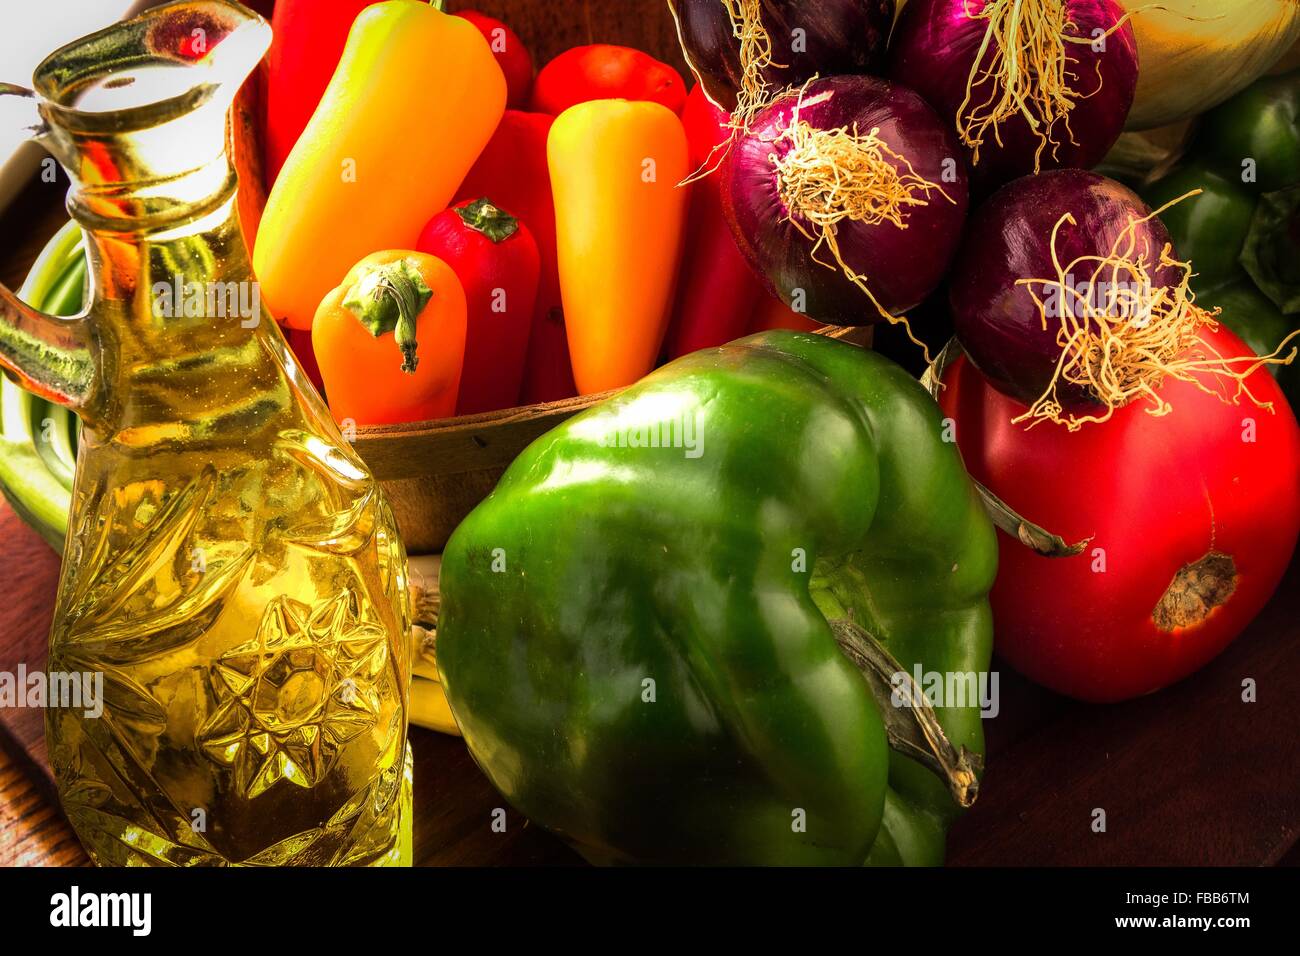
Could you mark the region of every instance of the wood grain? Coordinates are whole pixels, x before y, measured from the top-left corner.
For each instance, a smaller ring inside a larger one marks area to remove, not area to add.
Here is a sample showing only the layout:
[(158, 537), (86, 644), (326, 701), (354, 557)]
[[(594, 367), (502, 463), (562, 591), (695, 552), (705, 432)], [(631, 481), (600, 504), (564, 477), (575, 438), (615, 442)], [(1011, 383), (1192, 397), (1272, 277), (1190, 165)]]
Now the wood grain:
[[(55, 792), (46, 761), (43, 714), (38, 708), (0, 708), (0, 865), (82, 865), (88, 860), (58, 809)], [(0, 579), (5, 597), (0, 604), (0, 670), (13, 675), (21, 662), (30, 670), (43, 670), (59, 571), (59, 559), (37, 534), (23, 524), (7, 503), (0, 504)]]
[(31, 771), (17, 762), (4, 750), (0, 748), (0, 866), (83, 866), (89, 862), (75, 835), (62, 816), (55, 801), (35, 783)]

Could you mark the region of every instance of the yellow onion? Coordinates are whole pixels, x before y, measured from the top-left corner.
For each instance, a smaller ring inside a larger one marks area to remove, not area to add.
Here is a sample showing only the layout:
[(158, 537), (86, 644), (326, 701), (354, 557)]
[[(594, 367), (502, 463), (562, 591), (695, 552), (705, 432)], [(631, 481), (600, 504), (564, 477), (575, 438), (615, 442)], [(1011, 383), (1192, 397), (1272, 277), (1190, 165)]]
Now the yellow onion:
[(1135, 101), (1126, 124), (1129, 130), (1147, 129), (1177, 122), (1208, 110), (1242, 89), (1269, 70), (1300, 36), (1300, 0), (1119, 0), (1131, 15), (1139, 53), (1139, 78)]

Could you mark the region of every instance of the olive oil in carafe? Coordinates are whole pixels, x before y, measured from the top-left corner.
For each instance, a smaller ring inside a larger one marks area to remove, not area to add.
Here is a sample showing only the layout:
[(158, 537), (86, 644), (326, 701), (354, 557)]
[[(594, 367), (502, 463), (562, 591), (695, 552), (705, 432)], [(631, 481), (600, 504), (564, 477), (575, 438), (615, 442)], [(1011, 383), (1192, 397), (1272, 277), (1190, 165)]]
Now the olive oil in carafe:
[(41, 315), (0, 289), (0, 360), (26, 387), (74, 408), (84, 422), (49, 658), (50, 672), (102, 675), (102, 713), (64, 705), (46, 709), (47, 748), (64, 810), (95, 863), (110, 865), (390, 865), (410, 861), (410, 756), (406, 738), (410, 617), (404, 549), (380, 487), (344, 439), (258, 298), (237, 211), (236, 178), (226, 152), (227, 114), (234, 96), (269, 44), (269, 26), (250, 11), (226, 0), (186, 0), (159, 7), (57, 51), (36, 70), (36, 96), (8, 86), (0, 95), (30, 97), (38, 137), (70, 172), (69, 210), (83, 229), (91, 279), (89, 312), (74, 320)]

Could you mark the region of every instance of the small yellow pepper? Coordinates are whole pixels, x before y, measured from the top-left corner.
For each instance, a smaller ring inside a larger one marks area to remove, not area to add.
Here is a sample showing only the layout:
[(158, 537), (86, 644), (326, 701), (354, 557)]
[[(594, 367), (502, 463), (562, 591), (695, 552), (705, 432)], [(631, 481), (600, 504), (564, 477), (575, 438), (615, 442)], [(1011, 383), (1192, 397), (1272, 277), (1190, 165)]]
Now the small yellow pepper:
[(581, 395), (631, 385), (655, 366), (667, 328), (682, 251), (688, 190), (678, 185), (690, 173), (686, 133), (678, 116), (659, 103), (604, 99), (575, 105), (556, 118), (548, 139), (548, 157), (555, 203), (559, 275), (574, 379)]

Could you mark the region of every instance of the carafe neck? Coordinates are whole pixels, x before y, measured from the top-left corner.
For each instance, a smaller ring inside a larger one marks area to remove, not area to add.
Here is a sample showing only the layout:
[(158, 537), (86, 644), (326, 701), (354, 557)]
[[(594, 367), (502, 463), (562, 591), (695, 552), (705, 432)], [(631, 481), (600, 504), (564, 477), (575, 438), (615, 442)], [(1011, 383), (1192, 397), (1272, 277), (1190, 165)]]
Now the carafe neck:
[(290, 404), (298, 375), (269, 314), (265, 313), (249, 261), (232, 194), (210, 214), (167, 230), (114, 232), (99, 226), (87, 230), (87, 252), (91, 269), (93, 304), (90, 319), (96, 330), (100, 358), (99, 435), (141, 448), (175, 440), (222, 441), (239, 429), (252, 429)]

